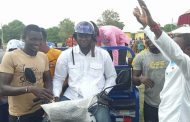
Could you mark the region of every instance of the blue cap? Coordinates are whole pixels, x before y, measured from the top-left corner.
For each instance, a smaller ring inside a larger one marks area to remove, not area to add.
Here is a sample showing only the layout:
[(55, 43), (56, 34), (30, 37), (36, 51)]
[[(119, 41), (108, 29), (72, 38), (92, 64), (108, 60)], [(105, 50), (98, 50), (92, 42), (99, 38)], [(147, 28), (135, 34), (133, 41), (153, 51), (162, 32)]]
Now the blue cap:
[(83, 22), (79, 22), (75, 27), (75, 32), (78, 33), (90, 34), (94, 34), (94, 29), (93, 25), (89, 22), (85, 21), (81, 21)]

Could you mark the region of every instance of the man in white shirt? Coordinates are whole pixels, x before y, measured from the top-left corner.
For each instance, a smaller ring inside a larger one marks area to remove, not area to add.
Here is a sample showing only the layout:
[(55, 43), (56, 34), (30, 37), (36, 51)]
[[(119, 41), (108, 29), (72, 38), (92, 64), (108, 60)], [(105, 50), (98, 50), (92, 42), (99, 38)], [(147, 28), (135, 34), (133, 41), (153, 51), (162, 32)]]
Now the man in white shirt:
[[(139, 9), (135, 7), (134, 12), (133, 12), (137, 19), (145, 28), (144, 31), (146, 34), (151, 40), (160, 50), (170, 61), (165, 73), (165, 83), (163, 88), (160, 94), (161, 102), (159, 106), (159, 122), (189, 122), (190, 106), (190, 52), (190, 32), (183, 32), (175, 37), (174, 40), (168, 36), (165, 32), (162, 31), (157, 23), (153, 20), (149, 11), (145, 4), (143, 0), (138, 0), (140, 5), (142, 9), (142, 14), (141, 14)], [(157, 38), (154, 40), (155, 36)], [(147, 25), (150, 27), (146, 27)]]
[[(89, 22), (84, 21), (80, 22), (76, 25), (75, 30), (74, 37), (78, 44), (79, 45), (74, 47), (66, 50), (62, 52), (58, 59), (56, 64), (55, 73), (53, 81), (53, 90), (54, 96), (59, 97), (62, 90), (62, 86), (68, 74), (69, 76), (68, 83), (68, 87), (65, 92), (63, 97), (62, 95), (60, 100), (74, 100), (78, 99), (91, 97), (94, 96), (102, 91), (107, 87), (115, 85), (116, 74), (115, 69), (110, 56), (109, 55), (107, 51), (101, 48), (95, 46), (96, 38), (96, 33), (94, 25)], [(109, 114), (109, 109), (105, 106), (98, 106), (98, 108), (94, 114), (97, 121), (100, 122), (111, 122), (111, 120)]]

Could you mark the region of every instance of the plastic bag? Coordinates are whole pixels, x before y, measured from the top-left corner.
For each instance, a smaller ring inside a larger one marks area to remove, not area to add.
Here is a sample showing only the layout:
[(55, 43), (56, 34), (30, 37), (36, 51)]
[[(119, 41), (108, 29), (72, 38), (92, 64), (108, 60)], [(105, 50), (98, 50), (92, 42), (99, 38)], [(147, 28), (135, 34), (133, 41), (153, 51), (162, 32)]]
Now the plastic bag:
[(95, 122), (95, 120), (93, 116), (88, 111), (89, 106), (90, 106), (98, 101), (97, 100), (96, 97), (90, 97), (92, 98), (76, 100), (71, 100), (58, 102), (47, 104), (41, 105), (44, 110), (48, 116), (51, 122)]

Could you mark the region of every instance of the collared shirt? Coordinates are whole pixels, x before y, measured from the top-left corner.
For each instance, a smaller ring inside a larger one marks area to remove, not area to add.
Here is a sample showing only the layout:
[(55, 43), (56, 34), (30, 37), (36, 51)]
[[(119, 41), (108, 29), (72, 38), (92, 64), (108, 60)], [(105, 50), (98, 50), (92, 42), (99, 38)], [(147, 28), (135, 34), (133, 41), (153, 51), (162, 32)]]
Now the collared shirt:
[(74, 46), (76, 47), (73, 47), (74, 56), (74, 60), (75, 64), (73, 64), (72, 53), (72, 48), (70, 48), (62, 52), (57, 61), (55, 71), (53, 82), (53, 92), (55, 96), (59, 96), (61, 92), (63, 83), (67, 75), (69, 75), (69, 77), (68, 82), (69, 86), (65, 92), (64, 95), (70, 99), (75, 99), (86, 98), (95, 95), (103, 90), (107, 87), (115, 85), (116, 73), (115, 69), (110, 56), (109, 55), (107, 51), (101, 48), (97, 47), (95, 47), (95, 57), (92, 57), (90, 52), (86, 55), (83, 54), (80, 50), (79, 46)]
[(150, 29), (146, 27), (144, 31), (145, 31), (146, 34), (151, 40), (161, 51), (170, 61), (170, 63), (167, 68), (165, 74), (165, 83), (163, 88), (160, 94), (161, 102), (159, 106), (159, 122), (189, 122), (190, 106), (190, 57), (184, 53), (178, 45), (164, 32), (162, 32), (161, 36), (156, 40), (154, 42), (154, 35), (150, 30)]
[[(97, 37), (97, 41), (99, 45), (101, 45), (100, 43), (104, 44), (102, 45), (105, 46), (125, 46), (125, 44), (129, 44), (130, 43), (130, 39), (129, 38), (122, 30), (117, 27), (109, 25), (105, 26), (101, 26), (99, 29), (99, 36)], [(118, 65), (118, 50), (113, 50), (113, 61), (115, 65)]]

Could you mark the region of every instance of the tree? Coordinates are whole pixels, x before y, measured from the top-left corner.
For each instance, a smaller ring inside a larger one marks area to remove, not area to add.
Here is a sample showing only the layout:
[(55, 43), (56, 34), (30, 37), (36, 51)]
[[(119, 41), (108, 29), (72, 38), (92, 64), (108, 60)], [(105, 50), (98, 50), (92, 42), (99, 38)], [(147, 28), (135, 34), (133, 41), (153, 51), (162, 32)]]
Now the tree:
[(102, 17), (101, 18), (97, 20), (97, 25), (101, 26), (102, 25), (112, 25), (117, 27), (121, 29), (123, 29), (124, 25), (125, 26), (123, 22), (120, 22), (119, 14), (118, 13), (113, 11), (114, 10), (106, 10), (102, 13)]
[(3, 25), (2, 28), (3, 38), (3, 42), (6, 43), (10, 40), (9, 37), (10, 30), (8, 25)]
[(18, 20), (15, 20), (9, 23), (7, 24), (9, 25), (3, 25), (2, 29), (3, 31), (3, 39), (6, 44), (9, 40), (13, 39), (17, 39), (20, 40), (22, 35), (21, 35), (23, 30), (25, 26), (22, 22)]
[(58, 34), (59, 34), (59, 28), (57, 27), (53, 27), (49, 28), (45, 31), (47, 31), (47, 40), (51, 42), (61, 42), (60, 38)]
[(171, 32), (171, 31), (176, 29), (178, 27), (176, 25), (172, 24), (166, 24), (163, 28), (164, 31), (167, 32)]
[(64, 20), (60, 22), (59, 27), (60, 28), (59, 35), (60, 38), (64, 40), (63, 41), (65, 44), (65, 40), (74, 33), (74, 22), (73, 22), (68, 18), (64, 19)]

